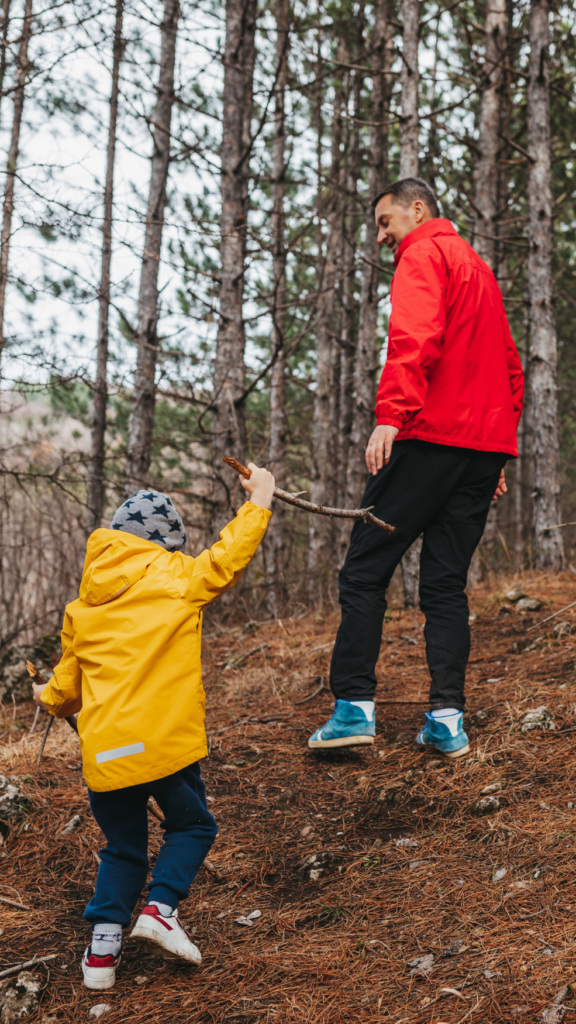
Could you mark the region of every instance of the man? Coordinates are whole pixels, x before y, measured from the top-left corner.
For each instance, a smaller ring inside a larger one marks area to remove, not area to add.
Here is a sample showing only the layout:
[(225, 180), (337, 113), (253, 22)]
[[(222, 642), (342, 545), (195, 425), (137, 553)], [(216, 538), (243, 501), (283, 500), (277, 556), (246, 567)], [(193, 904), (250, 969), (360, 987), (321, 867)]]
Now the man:
[(502, 297), (491, 269), (440, 215), (433, 190), (421, 179), (407, 178), (385, 188), (373, 201), (379, 241), (393, 251), (396, 269), (392, 284), (388, 352), (376, 399), (377, 425), (367, 445), (366, 460), (370, 475), (361, 506), (374, 506), (374, 514), (397, 527), (390, 535), (369, 524), (356, 522), (339, 582), (342, 617), (332, 657), (331, 685), (336, 701), (333, 717), (310, 737), (310, 748), (353, 746), (375, 742), (374, 694), (387, 590), (392, 574), (409, 546), (423, 533), (420, 569), (420, 606), (425, 615), (426, 654), (431, 677), (430, 710), (416, 743), (434, 747), (449, 757), (459, 757), (470, 750), (463, 723), (465, 673), (470, 649), (469, 613), (465, 589), (470, 561), (482, 535), (491, 501), (506, 492), (504, 464), (517, 454), (516, 432), (522, 409), (523, 371), (507, 322)]

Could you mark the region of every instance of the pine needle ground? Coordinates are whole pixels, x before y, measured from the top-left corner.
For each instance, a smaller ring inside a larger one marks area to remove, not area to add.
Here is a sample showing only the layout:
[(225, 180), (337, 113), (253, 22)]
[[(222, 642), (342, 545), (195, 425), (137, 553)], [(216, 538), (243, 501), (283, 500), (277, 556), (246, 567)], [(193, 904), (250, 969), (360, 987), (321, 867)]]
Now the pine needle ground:
[[(86, 1019), (95, 1003), (109, 1003), (106, 1024), (132, 1022), (258, 1024), (269, 1021), (324, 1024), (389, 1021), (423, 1024), (536, 1021), (562, 987), (576, 981), (575, 782), (576, 696), (575, 649), (576, 607), (529, 631), (529, 627), (575, 600), (573, 577), (533, 574), (479, 587), (470, 594), (473, 623), (466, 723), (472, 754), (454, 763), (414, 748), (428, 688), (421, 615), (391, 605), (378, 671), (377, 742), (373, 748), (316, 755), (307, 749), (308, 735), (331, 714), (331, 694), (324, 688), (338, 617), (336, 612), (206, 633), (203, 649), (211, 754), (202, 767), (220, 833), (210, 857), (222, 878), (202, 870), (180, 915), (204, 955), (201, 968), (173, 965), (127, 941), (115, 989), (102, 993), (87, 992), (81, 982), (80, 958), (89, 936), (81, 913), (91, 893), (102, 836), (89, 814), (76, 738), (64, 721), (54, 725), (38, 775), (33, 772), (44, 723), (28, 738), (34, 705), (4, 706), (0, 773), (18, 776), (34, 807), (7, 837), (2, 850), (0, 895), (25, 903), (29, 911), (1, 904), (1, 968), (55, 952), (38, 1019), (58, 1024)], [(502, 612), (503, 596), (514, 584), (545, 602), (539, 613)], [(554, 715), (554, 730), (523, 733), (519, 727), (525, 713), (544, 704)], [(487, 786), (499, 805), (479, 817), (474, 806)], [(160, 844), (160, 823), (150, 817), (151, 858)], [(80, 829), (66, 837), (60, 833), (75, 813), (81, 815)], [(235, 920), (261, 910), (250, 928)], [(570, 989), (564, 1005), (576, 1009)]]

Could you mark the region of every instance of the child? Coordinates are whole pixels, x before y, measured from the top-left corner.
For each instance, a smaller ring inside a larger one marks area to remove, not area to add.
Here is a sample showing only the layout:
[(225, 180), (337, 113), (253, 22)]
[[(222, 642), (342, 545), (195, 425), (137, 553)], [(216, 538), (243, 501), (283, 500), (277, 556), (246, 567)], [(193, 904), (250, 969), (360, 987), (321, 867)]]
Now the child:
[(178, 920), (177, 910), (217, 835), (216, 822), (208, 810), (198, 761), (207, 755), (204, 691), (201, 680), (200, 644), (202, 611), (207, 604), (234, 585), (257, 550), (267, 528), (275, 483), (270, 472), (250, 464), (252, 477), (240, 481), (251, 497), (221, 533), (219, 542), (195, 558), (182, 554), (187, 538), (180, 515), (168, 497), (155, 491), (139, 491), (116, 511), (110, 529), (98, 529), (89, 537), (79, 599), (67, 606), (62, 633), (62, 657), (48, 685), (34, 685), (34, 701), (59, 718), (79, 712), (78, 727), (91, 810), (107, 841), (101, 855), (95, 893), (83, 915), (93, 928), (92, 941), (83, 958), (84, 985), (91, 989), (111, 989), (121, 956), (122, 928), (128, 926), (147, 876), (147, 801), (153, 795), (164, 813), (164, 841), (148, 882), (149, 896), (131, 936), (170, 957), (200, 964), (201, 955)]

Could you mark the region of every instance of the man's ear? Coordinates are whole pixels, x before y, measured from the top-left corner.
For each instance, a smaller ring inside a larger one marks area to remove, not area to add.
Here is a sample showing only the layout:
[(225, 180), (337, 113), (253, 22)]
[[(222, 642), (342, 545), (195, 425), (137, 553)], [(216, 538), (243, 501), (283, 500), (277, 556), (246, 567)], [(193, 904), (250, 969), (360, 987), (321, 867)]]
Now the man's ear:
[(425, 205), (422, 200), (417, 199), (413, 202), (413, 206), (415, 218), (418, 224), (422, 221), (425, 213)]

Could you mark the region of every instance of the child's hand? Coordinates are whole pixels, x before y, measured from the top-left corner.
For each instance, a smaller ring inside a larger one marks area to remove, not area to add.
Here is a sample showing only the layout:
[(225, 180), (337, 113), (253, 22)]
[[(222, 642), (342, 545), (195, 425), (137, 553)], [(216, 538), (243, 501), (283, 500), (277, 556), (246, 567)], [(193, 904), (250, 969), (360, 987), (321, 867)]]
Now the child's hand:
[(248, 467), (252, 473), (251, 477), (247, 479), (240, 476), (241, 485), (249, 492), (250, 500), (255, 504), (266, 509), (270, 509), (275, 485), (275, 480), (273, 475), (267, 470), (263, 468), (259, 468), (253, 463), (248, 463)]
[(45, 703), (41, 699), (41, 695), (44, 689), (45, 689), (46, 683), (36, 683), (32, 682), (33, 695), (33, 699), (36, 705), (43, 709), (48, 711), (49, 709)]

